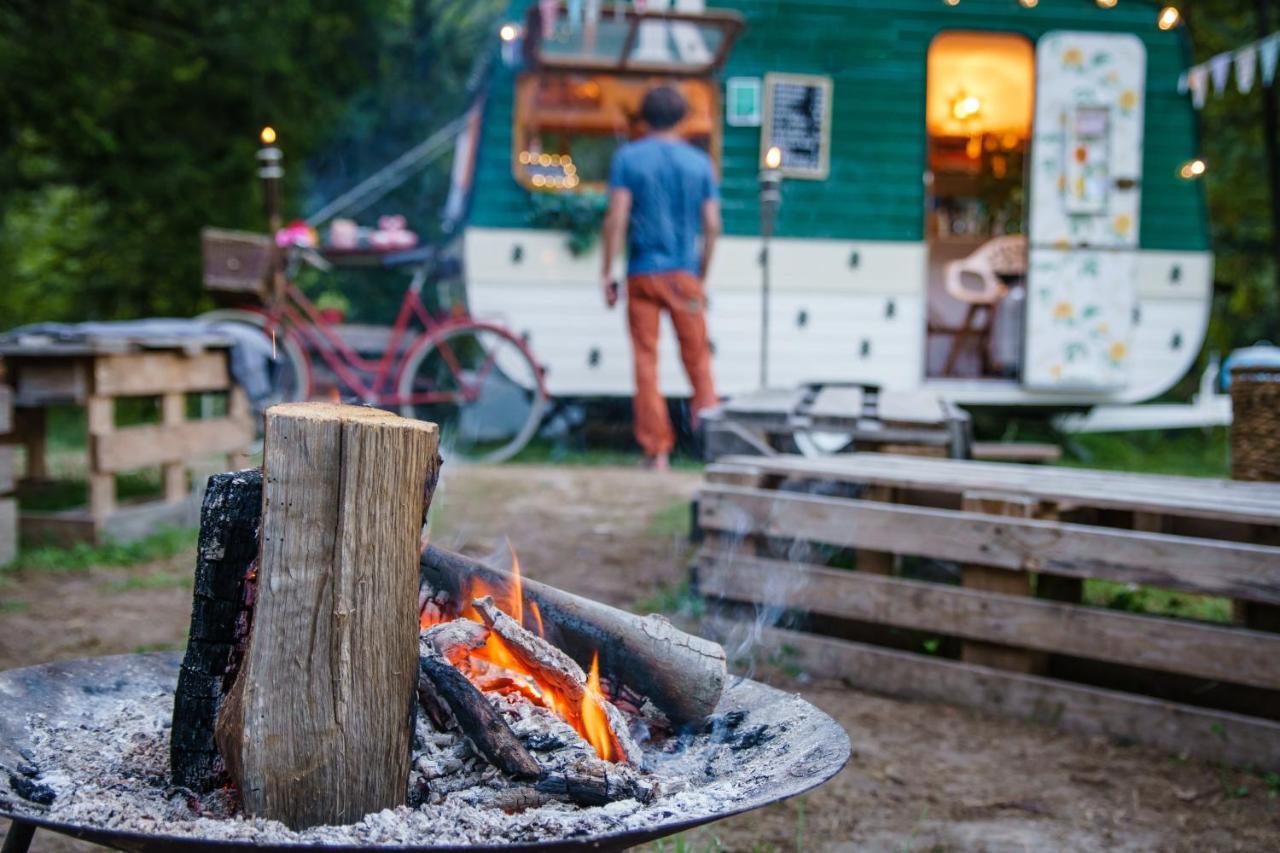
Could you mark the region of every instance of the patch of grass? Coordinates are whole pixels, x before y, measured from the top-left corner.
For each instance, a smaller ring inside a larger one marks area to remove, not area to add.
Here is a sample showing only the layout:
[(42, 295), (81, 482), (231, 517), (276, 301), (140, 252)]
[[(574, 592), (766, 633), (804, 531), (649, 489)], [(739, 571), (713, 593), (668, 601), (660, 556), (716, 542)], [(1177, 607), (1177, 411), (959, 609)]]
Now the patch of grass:
[(86, 571), (92, 567), (126, 567), (173, 557), (194, 546), (197, 534), (195, 528), (161, 528), (146, 538), (126, 543), (109, 542), (99, 545), (78, 544), (67, 548), (51, 546), (22, 549), (15, 561), (5, 567), (5, 571), (56, 571), (73, 572)]
[[(626, 450), (606, 447), (570, 446), (562, 443), (535, 439), (510, 460), (510, 464), (552, 464), (572, 466), (603, 466), (640, 467), (643, 461), (643, 454), (637, 450)], [(689, 455), (675, 454), (671, 459), (671, 468), (679, 470), (702, 470), (702, 461)]]
[(1227, 428), (1218, 427), (1202, 430), (1145, 431), (1116, 433), (1084, 434), (1070, 437), (1065, 443), (1066, 452), (1058, 464), (1074, 467), (1173, 475), (1226, 478), (1230, 476), (1229, 433)]
[(0, 602), (0, 614), (25, 612), (30, 606), (29, 602), (21, 600), (14, 600)]
[(142, 644), (138, 645), (133, 648), (133, 653), (138, 654), (162, 651), (171, 651), (180, 649), (182, 645), (174, 643), (150, 643), (148, 644)]
[(645, 614), (653, 613), (668, 614), (684, 613), (699, 619), (704, 613), (705, 604), (701, 598), (692, 593), (687, 578), (676, 585), (661, 583), (654, 593), (636, 603), (632, 608), (634, 612)]
[(1085, 604), (1130, 612), (1185, 618), (1218, 623), (1230, 623), (1232, 619), (1232, 605), (1230, 599), (1097, 579), (1087, 579), (1084, 584), (1083, 600)]
[(160, 572), (161, 573), (133, 576), (110, 583), (107, 588), (110, 592), (124, 592), (136, 590), (149, 589), (183, 588), (188, 587), (194, 582), (191, 574), (170, 573)]
[(684, 500), (677, 500), (659, 510), (652, 515), (646, 530), (646, 534), (655, 538), (687, 540), (690, 535), (692, 523), (692, 513), (690, 501)]
[[(88, 505), (88, 483), (82, 480), (53, 480), (24, 490), (19, 496), (19, 506), (25, 511), (56, 511)], [(131, 471), (121, 472), (116, 478), (118, 500), (125, 502), (136, 499), (153, 498), (162, 493), (161, 473), (159, 466)]]

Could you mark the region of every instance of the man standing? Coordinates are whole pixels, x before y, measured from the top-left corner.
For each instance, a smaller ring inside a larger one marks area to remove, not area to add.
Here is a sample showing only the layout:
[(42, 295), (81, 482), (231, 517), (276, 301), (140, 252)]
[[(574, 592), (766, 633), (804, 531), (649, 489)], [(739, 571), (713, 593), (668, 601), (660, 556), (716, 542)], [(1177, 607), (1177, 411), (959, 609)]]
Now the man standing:
[(611, 307), (617, 302), (617, 286), (611, 277), (612, 264), (625, 238), (628, 251), (627, 300), (628, 323), (633, 345), (635, 382), (634, 415), (636, 437), (651, 468), (665, 471), (675, 438), (658, 382), (658, 346), (661, 311), (668, 311), (679, 343), (681, 358), (693, 390), (691, 410), (695, 428), (700, 413), (718, 402), (711, 373), (704, 286), (714, 247), (722, 228), (718, 194), (712, 163), (706, 154), (684, 141), (674, 132), (688, 108), (677, 88), (663, 84), (650, 90), (642, 101), (641, 116), (650, 131), (647, 136), (616, 151), (611, 165), (609, 206), (603, 229), (603, 279), (606, 302)]

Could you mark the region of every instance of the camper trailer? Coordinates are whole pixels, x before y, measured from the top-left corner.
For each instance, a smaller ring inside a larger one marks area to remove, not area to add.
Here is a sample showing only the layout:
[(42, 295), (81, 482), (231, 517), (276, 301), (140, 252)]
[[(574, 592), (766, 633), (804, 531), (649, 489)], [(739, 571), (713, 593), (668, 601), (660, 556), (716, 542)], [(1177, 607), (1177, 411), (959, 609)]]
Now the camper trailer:
[[(728, 395), (760, 388), (762, 352), (773, 387), (812, 381), (861, 381), (892, 389), (930, 389), (958, 403), (1051, 406), (1136, 402), (1156, 397), (1185, 375), (1202, 344), (1210, 309), (1212, 268), (1193, 108), (1177, 84), (1190, 56), (1184, 29), (1158, 26), (1159, 6), (1136, 0), (891, 0), (792, 2), (735, 0), (713, 9), (696, 0), (626, 4), (515, 1), (505, 18), (487, 90), (456, 166), (455, 180), (468, 189), (460, 245), (472, 312), (501, 321), (521, 335), (546, 367), (546, 387), (555, 396), (627, 395), (632, 390), (631, 363), (623, 313), (607, 309), (600, 294), (598, 230), (610, 155), (641, 132), (637, 106), (647, 87), (660, 80), (680, 86), (691, 108), (679, 132), (709, 153), (719, 170), (725, 229), (708, 282), (710, 326), (718, 384)], [(758, 181), (766, 150), (781, 150), (782, 201), (769, 251), (763, 253)], [(660, 374), (668, 395), (689, 393), (668, 328)]]

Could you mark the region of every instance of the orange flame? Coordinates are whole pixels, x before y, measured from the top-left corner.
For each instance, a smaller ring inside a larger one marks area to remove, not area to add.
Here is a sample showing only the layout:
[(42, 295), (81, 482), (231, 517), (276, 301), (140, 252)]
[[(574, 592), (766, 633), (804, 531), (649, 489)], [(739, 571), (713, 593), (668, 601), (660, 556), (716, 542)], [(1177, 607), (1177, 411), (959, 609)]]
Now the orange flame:
[(337, 387), (335, 386), (330, 388), (328, 395), (328, 401), (335, 404), (339, 404), (342, 402), (340, 393)]
[(604, 760), (615, 761), (616, 752), (612, 733), (605, 713), (601, 703), (603, 700), (600, 688), (598, 654), (593, 654), (586, 690), (583, 695), (581, 704), (582, 734), (595, 749), (598, 755)]
[[(498, 634), (491, 631), (485, 645), (471, 653), (472, 658), (483, 661), (507, 671), (510, 676), (510, 688), (518, 690), (532, 701), (551, 710), (572, 726), (590, 743), (603, 760), (618, 761), (621, 752), (615, 741), (602, 705), (603, 699), (599, 676), (598, 655), (594, 656), (586, 688), (580, 702), (575, 703), (555, 686), (524, 666)], [(478, 622), (483, 621), (471, 602), (488, 595), (519, 624), (523, 624), (525, 600), (518, 557), (512, 547), (512, 582), (506, 590), (496, 589), (481, 578), (470, 577), (461, 593), (461, 607), (458, 616)], [(428, 602), (420, 614), (420, 625), (424, 629), (454, 618), (451, 614), (442, 613), (432, 602)], [(529, 601), (529, 611), (538, 636), (544, 637), (543, 619), (536, 602)]]

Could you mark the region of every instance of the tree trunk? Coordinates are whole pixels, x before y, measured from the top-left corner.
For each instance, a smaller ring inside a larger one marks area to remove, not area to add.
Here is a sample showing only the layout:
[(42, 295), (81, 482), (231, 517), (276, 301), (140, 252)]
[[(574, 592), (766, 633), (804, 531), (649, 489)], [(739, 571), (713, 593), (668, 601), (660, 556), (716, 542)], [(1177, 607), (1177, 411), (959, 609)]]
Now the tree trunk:
[(366, 814), (404, 804), (410, 761), (410, 741), (418, 666), (417, 561), (421, 523), (439, 465), (437, 426), (375, 409), (319, 403), (275, 405), (266, 412), (263, 519), (253, 624), (243, 665), (217, 719), (217, 744), (249, 816), (279, 820), (294, 829), (355, 822)]

